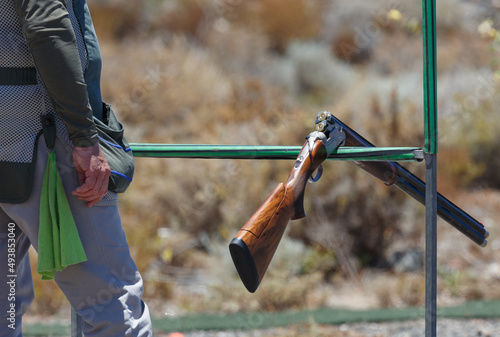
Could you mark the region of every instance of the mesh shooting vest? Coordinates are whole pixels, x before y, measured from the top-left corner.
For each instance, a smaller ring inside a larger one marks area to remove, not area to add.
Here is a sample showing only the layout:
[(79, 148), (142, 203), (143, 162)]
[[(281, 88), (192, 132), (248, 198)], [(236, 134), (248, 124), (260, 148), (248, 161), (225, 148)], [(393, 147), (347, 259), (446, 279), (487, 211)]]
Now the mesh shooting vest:
[[(34, 62), (22, 32), (21, 25), (12, 0), (0, 0), (0, 202), (19, 203), (25, 202), (31, 193), (36, 153), (36, 145), (42, 130), (41, 115), (54, 114), (57, 133), (61, 139), (71, 146), (67, 133), (66, 127), (56, 115), (40, 78), (36, 73)], [(76, 36), (83, 71), (87, 65), (87, 54), (83, 37), (73, 10), (72, 0), (65, 1)]]

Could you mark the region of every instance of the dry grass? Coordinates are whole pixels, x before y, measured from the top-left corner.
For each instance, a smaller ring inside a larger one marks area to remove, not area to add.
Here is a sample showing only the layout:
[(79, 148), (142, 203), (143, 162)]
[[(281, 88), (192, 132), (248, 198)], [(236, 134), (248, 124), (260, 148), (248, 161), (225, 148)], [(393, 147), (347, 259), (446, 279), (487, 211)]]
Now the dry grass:
[(335, 328), (323, 326), (312, 322), (310, 324), (298, 325), (285, 328), (277, 329), (273, 332), (273, 336), (278, 337), (362, 337), (366, 335), (359, 333), (352, 331), (346, 331), (339, 328)]

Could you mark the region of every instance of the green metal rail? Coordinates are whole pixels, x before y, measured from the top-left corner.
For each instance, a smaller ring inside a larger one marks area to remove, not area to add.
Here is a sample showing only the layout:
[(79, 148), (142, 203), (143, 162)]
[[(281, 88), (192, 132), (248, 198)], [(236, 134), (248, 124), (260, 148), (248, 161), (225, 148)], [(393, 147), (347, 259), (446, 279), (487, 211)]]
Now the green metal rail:
[[(207, 145), (185, 144), (147, 144), (131, 143), (130, 147), (135, 157), (176, 158), (221, 159), (296, 159), (300, 152), (302, 146), (265, 146), (243, 145)], [(373, 148), (359, 147), (340, 147), (333, 154), (328, 157), (328, 160), (361, 161), (399, 161), (403, 162), (422, 161), (424, 158), (423, 150), (416, 147), (377, 147)]]

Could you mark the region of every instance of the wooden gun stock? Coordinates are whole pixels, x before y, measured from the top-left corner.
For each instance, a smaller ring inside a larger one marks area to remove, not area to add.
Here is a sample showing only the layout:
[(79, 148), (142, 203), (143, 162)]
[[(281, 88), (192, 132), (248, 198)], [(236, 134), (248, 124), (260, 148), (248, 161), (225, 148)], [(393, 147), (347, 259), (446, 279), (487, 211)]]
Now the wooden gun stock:
[(261, 281), (272, 259), (289, 221), (305, 217), (303, 202), (305, 186), (313, 173), (327, 157), (327, 150), (322, 141), (317, 139), (311, 148), (309, 141), (303, 147), (285, 184), (280, 183), (236, 235), (229, 245), (230, 253), (239, 275), (248, 291), (254, 293)]

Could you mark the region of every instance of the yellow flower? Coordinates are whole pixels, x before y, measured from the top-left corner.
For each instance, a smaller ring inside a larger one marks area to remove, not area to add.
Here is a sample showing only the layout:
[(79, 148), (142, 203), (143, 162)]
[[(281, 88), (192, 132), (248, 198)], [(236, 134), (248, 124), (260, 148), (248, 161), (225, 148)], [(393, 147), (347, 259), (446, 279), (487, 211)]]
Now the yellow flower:
[(397, 21), (397, 22), (401, 21), (403, 17), (401, 12), (399, 10), (395, 9), (391, 9), (388, 13), (387, 16), (390, 20)]
[(493, 21), (490, 19), (488, 19), (484, 21), (478, 26), (478, 31), (482, 37), (489, 37), (494, 38), (497, 36), (498, 32), (493, 26)]

